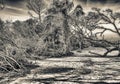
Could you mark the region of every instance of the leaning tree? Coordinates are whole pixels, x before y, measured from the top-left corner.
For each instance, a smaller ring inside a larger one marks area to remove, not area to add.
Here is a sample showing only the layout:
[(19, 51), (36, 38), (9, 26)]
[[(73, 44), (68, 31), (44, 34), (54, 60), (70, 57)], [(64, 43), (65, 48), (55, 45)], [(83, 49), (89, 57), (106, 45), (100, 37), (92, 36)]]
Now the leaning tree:
[[(114, 12), (110, 9), (107, 9), (103, 11), (97, 8), (92, 8), (93, 10), (91, 13), (90, 11), (86, 19), (87, 23), (86, 28), (92, 32), (95, 30), (97, 31), (93, 33), (91, 33), (92, 37), (92, 38), (88, 37), (90, 38), (86, 37), (91, 43), (100, 46), (98, 47), (102, 47), (105, 48), (107, 52), (105, 52), (103, 56), (106, 56), (113, 51), (117, 51), (119, 52), (118, 56), (120, 56), (120, 47), (119, 38), (117, 43), (110, 41), (109, 40), (104, 38), (104, 36), (107, 31), (110, 32), (114, 33), (115, 34), (120, 38), (120, 30), (119, 26), (120, 18), (120, 13), (118, 12)], [(95, 38), (93, 38), (94, 35)], [(99, 38), (102, 37), (101, 39)]]

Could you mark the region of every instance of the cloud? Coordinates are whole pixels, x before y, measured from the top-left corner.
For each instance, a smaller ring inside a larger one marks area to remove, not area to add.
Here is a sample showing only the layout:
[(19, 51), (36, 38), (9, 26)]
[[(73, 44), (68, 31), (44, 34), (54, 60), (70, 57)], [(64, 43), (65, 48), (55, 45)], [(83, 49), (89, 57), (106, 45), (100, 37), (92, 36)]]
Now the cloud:
[(24, 18), (29, 17), (28, 12), (28, 10), (26, 6), (25, 0), (5, 0), (5, 9), (1, 11), (0, 12), (0, 18), (4, 20), (10, 20), (10, 19), (12, 20), (17, 19), (21, 19), (19, 20), (24, 19), (26, 19)]
[(108, 4), (113, 4), (120, 3), (120, 0), (75, 0), (77, 1), (87, 3), (95, 3)]
[(28, 10), (21, 8), (19, 8), (11, 6), (6, 6), (5, 9), (0, 11), (0, 18), (4, 20), (13, 20), (14, 21), (18, 19), (19, 20), (24, 20), (29, 18), (28, 11)]
[(8, 6), (11, 6), (19, 8), (26, 8), (26, 0), (5, 0), (5, 4)]
[[(0, 16), (2, 19), (4, 14), (4, 18), (7, 19), (8, 17), (15, 17), (13, 16), (17, 17), (16, 16), (21, 18), (21, 17), (25, 18), (23, 17), (28, 17), (29, 15), (28, 16), (28, 11), (29, 11), (26, 6), (27, 3), (25, 2), (28, 0), (5, 0), (6, 4), (6, 8), (4, 10), (0, 11)], [(81, 4), (82, 8), (83, 6), (84, 11), (89, 12), (87, 11), (91, 10), (91, 7), (98, 7), (102, 9), (106, 8), (110, 8), (114, 10), (118, 10), (116, 11), (120, 10), (119, 4), (120, 6), (120, 0), (73, 0), (77, 3), (74, 4)], [(45, 0), (46, 2), (50, 4), (49, 2), (53, 1), (51, 0)], [(14, 19), (16, 18), (12, 18)]]
[(75, 0), (80, 3), (84, 3), (85, 5), (94, 6), (98, 5), (98, 7), (101, 6), (107, 6), (111, 5), (115, 6), (113, 5), (119, 6), (120, 4), (120, 0)]
[(27, 9), (26, 11), (23, 9), (13, 7), (7, 6), (4, 10), (4, 12), (13, 13), (13, 14), (22, 15), (26, 14)]

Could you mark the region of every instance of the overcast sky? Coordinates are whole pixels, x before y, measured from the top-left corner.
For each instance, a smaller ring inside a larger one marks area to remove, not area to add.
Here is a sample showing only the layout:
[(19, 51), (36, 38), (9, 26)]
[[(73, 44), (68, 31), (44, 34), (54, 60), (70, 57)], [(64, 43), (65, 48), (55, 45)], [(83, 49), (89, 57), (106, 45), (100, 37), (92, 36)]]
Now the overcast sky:
[[(19, 19), (20, 20), (24, 20), (28, 18), (29, 18), (27, 6), (26, 8), (26, 0), (4, 0), (6, 3), (6, 8), (4, 10), (0, 11), (0, 18), (4, 19), (4, 20), (8, 19), (6, 20), (15, 20)], [(119, 7), (120, 3), (120, 0), (74, 0), (75, 4), (76, 2), (82, 5), (85, 12), (86, 11), (90, 10), (91, 7), (95, 7), (106, 8), (110, 8), (116, 11), (120, 11), (120, 5)], [(48, 1), (48, 2), (52, 0), (46, 0), (44, 1)]]

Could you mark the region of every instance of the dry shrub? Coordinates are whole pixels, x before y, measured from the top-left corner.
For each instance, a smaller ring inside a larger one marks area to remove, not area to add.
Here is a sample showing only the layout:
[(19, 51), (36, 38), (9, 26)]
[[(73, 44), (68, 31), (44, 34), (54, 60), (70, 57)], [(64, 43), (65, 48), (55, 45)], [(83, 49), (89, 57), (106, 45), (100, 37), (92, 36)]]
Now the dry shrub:
[[(24, 41), (26, 39), (22, 40), (24, 39), (20, 40), (22, 39), (19, 40), (23, 42), (17, 42), (19, 43), (18, 44), (16, 43), (17, 46), (15, 46), (8, 44), (4, 45), (5, 47), (5, 49), (4, 50), (0, 52), (0, 60), (1, 58), (0, 63), (0, 72), (3, 73), (4, 72), (6, 74), (11, 73), (11, 71), (16, 73), (11, 74), (13, 75), (11, 76), (15, 75), (13, 76), (20, 74), (18, 75), (22, 75), (26, 73), (27, 71), (28, 73), (30, 69), (27, 68), (30, 68), (26, 66), (29, 65), (33, 65), (33, 64), (29, 62), (29, 60), (28, 55), (29, 57), (31, 56), (27, 54), (26, 50), (28, 46), (24, 46), (26, 44), (22, 41)], [(25, 44), (23, 45), (22, 43), (23, 43)]]

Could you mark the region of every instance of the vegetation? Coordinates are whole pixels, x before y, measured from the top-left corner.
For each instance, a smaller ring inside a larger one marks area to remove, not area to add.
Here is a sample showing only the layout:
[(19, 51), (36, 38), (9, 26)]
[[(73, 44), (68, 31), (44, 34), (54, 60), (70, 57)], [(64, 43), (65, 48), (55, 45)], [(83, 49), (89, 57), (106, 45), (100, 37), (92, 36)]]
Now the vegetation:
[[(119, 26), (120, 20), (120, 13), (118, 12), (113, 12), (111, 9), (101, 10), (97, 8), (93, 8), (88, 14), (85, 14), (83, 8), (79, 5), (77, 5), (74, 9), (74, 4), (72, 1), (68, 0), (55, 0), (51, 3), (49, 8), (45, 8), (45, 2), (42, 0), (28, 0), (28, 4), (27, 6), (29, 10), (35, 12), (38, 16), (36, 19), (32, 14), (32, 12), (28, 12), (32, 17), (29, 19), (25, 21), (19, 21), (11, 22), (7, 21), (5, 22), (0, 19), (0, 70), (9, 72), (12, 71), (18, 72), (23, 71), (25, 71), (26, 67), (29, 63), (28, 59), (29, 59), (36, 56), (39, 58), (39, 56), (50, 57), (54, 56), (57, 57), (68, 55), (68, 56), (72, 54), (71, 52), (72, 50), (81, 49), (81, 50), (87, 47), (92, 46), (97, 47), (101, 47), (106, 49), (106, 52), (102, 55), (99, 54), (100, 56), (107, 56), (110, 52), (118, 50), (117, 51), (119, 52), (118, 56), (120, 56), (120, 42), (113, 42), (106, 39), (104, 37), (106, 31), (109, 31), (116, 34), (119, 38), (120, 36), (120, 30)], [(0, 1), (0, 9), (4, 9), (4, 3)], [(114, 28), (109, 28), (104, 25), (110, 25)], [(42, 18), (42, 15), (45, 15), (45, 18)], [(96, 55), (97, 53), (89, 52)]]
[[(120, 56), (120, 47), (119, 38), (116, 44), (115, 40), (114, 42), (113, 42), (106, 39), (105, 40), (105, 36), (104, 36), (107, 31), (111, 32), (115, 34), (116, 34), (116, 36), (120, 37), (120, 28), (117, 26), (119, 26), (119, 22), (120, 18), (119, 20), (120, 13), (118, 12), (114, 12), (110, 9), (108, 9), (104, 10), (104, 11), (97, 8), (93, 8), (93, 12), (89, 12), (88, 17), (90, 18), (86, 20), (91, 21), (87, 23), (91, 25), (89, 26), (88, 27), (89, 31), (90, 30), (92, 37), (92, 38), (89, 38), (93, 44), (97, 44), (99, 46), (97, 47), (102, 47), (106, 49), (108, 51), (102, 56), (107, 56), (110, 52), (114, 51), (118, 51), (119, 52), (118, 56)], [(93, 34), (92, 32), (94, 32), (94, 30), (98, 30), (100, 31)], [(110, 26), (112, 28), (110, 28), (106, 26)], [(98, 37), (102, 37), (101, 39)], [(96, 38), (93, 38), (94, 36)], [(91, 22), (93, 23), (90, 23)]]

